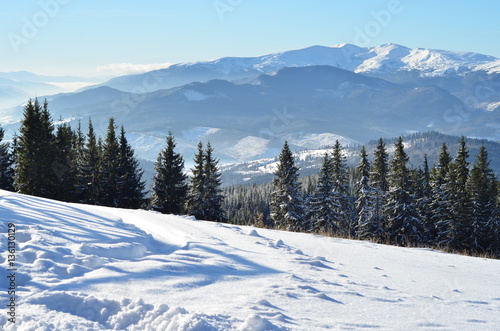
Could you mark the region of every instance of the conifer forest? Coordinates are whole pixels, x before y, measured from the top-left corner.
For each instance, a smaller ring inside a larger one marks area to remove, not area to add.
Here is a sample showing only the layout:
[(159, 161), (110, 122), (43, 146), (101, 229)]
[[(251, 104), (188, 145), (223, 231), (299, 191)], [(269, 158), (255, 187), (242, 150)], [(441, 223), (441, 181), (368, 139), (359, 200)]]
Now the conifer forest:
[(10, 143), (3, 142), (4, 132), (0, 126), (0, 189), (64, 201), (123, 208), (144, 208), (167, 214), (192, 215), (198, 219), (350, 238), (404, 246), (429, 247), (470, 254), (500, 258), (500, 183), (491, 166), (486, 147), (482, 146), (476, 156), (469, 155), (466, 138), (462, 137), (456, 155), (451, 155), (446, 144), (442, 144), (437, 164), (429, 164), (426, 156), (418, 167), (411, 166), (402, 137), (390, 146), (381, 138), (372, 154), (361, 148), (359, 164), (354, 168), (348, 168), (343, 148), (338, 141), (329, 152), (324, 155), (318, 174), (301, 177), (292, 152), (285, 141), (278, 160), (278, 165), (271, 183), (223, 187), (218, 160), (210, 143), (199, 142), (192, 169), (185, 169), (184, 156), (176, 151), (175, 138), (171, 132), (165, 139), (165, 146), (157, 157), (152, 187), (147, 189), (139, 163), (127, 138), (125, 128), (118, 128), (114, 118), (109, 119), (106, 136), (97, 138), (91, 120), (73, 129), (66, 123), (54, 124), (46, 101), (42, 104), (35, 98), (26, 104), (19, 132)]

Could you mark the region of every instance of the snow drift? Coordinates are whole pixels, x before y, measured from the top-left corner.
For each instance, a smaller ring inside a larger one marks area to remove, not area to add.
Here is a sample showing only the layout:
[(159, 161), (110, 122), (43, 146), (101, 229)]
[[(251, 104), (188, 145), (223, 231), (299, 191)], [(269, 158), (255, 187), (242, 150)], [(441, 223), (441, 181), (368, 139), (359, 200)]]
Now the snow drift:
[(359, 241), (344, 240), (297, 233), (291, 233), (199, 221), (189, 217), (162, 215), (154, 212), (117, 209), (64, 203), (0, 191), (0, 275), (0, 300), (4, 308), (9, 299), (6, 280), (7, 268), (7, 223), (16, 225), (16, 323), (9, 322), (5, 307), (0, 315), (0, 327), (4, 330), (281, 330), (361, 329), (464, 329), (491, 330), (500, 328), (500, 261), (447, 254), (427, 249), (400, 248)]

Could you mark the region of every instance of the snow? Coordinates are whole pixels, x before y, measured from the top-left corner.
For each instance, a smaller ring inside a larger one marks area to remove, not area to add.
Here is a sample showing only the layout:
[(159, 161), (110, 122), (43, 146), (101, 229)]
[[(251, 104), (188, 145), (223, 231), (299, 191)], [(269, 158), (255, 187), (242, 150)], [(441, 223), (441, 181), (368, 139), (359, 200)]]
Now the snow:
[(3, 279), (0, 283), (0, 302), (9, 300), (4, 276), (7, 272), (7, 223), (14, 223), (16, 227), (17, 258), (16, 263), (16, 324), (9, 322), (5, 307), (0, 309), (0, 329), (5, 330), (252, 330), (394, 329), (492, 330), (500, 328), (500, 261), (449, 254), (427, 249), (393, 247), (360, 241), (339, 239), (201, 221), (188, 217), (165, 215), (150, 211), (118, 209), (63, 203), (4, 191), (0, 191), (0, 268)]
[(269, 140), (258, 137), (252, 136), (248, 136), (239, 140), (235, 145), (228, 148), (226, 154), (238, 160), (243, 160), (251, 158), (256, 157), (266, 152), (267, 148), (269, 144)]

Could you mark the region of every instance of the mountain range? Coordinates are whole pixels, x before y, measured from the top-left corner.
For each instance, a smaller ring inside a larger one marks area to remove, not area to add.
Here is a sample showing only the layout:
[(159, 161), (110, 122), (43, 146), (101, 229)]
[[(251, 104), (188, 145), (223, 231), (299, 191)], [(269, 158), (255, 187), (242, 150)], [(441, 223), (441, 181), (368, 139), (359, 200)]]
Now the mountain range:
[[(115, 116), (119, 125), (124, 125), (139, 157), (152, 161), (163, 146), (166, 133), (172, 129), (180, 150), (189, 160), (199, 140), (211, 141), (222, 163), (239, 162), (277, 156), (284, 140), (288, 140), (294, 150), (319, 149), (331, 146), (337, 139), (347, 146), (361, 144), (380, 137), (387, 138), (414, 132), (435, 131), (447, 134), (462, 135), (495, 141), (500, 141), (500, 60), (494, 57), (470, 52), (454, 52), (441, 50), (413, 49), (394, 44), (366, 48), (344, 44), (330, 47), (318, 46), (255, 57), (240, 58), (230, 57), (209, 61), (176, 64), (167, 68), (142, 74), (117, 77), (99, 85), (84, 88), (75, 93), (62, 93), (48, 96), (50, 110), (56, 119), (61, 118), (74, 124), (80, 119), (85, 129), (87, 118), (92, 117), (97, 132), (103, 136), (109, 116)], [(22, 107), (16, 107), (2, 113), (3, 125), (11, 134), (17, 130), (17, 121), (22, 115)]]

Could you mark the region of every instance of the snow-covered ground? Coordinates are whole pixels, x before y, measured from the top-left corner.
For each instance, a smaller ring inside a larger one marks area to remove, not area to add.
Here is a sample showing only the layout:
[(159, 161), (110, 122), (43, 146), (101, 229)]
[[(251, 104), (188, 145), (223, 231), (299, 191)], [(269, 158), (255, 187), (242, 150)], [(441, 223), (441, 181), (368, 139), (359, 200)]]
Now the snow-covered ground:
[[(339, 329), (354, 330), (372, 329), (389, 330), (500, 330), (500, 261), (448, 254), (426, 249), (399, 248), (359, 241), (335, 239), (306, 234), (291, 233), (199, 221), (187, 217), (169, 216), (147, 211), (135, 211), (64, 203), (0, 191), (0, 303), (0, 329), (7, 330), (303, 330)], [(15, 224), (16, 259), (15, 263), (16, 307), (16, 324), (9, 322), (6, 305), (10, 302), (8, 271), (8, 223)]]

